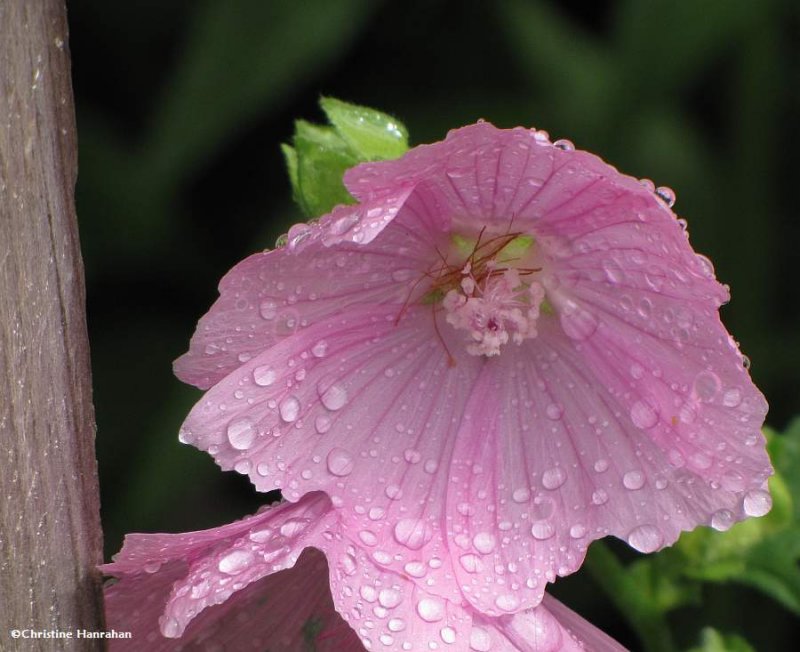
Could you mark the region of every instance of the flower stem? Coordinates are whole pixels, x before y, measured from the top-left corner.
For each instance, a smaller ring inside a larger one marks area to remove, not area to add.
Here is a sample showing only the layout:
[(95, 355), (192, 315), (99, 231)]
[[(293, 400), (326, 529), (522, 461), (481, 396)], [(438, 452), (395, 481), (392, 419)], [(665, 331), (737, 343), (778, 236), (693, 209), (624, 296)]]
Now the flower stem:
[(641, 640), (645, 652), (676, 652), (676, 648), (669, 628), (663, 613), (647, 596), (627, 572), (625, 567), (611, 550), (602, 541), (596, 541), (591, 547), (585, 562), (590, 573), (631, 626)]

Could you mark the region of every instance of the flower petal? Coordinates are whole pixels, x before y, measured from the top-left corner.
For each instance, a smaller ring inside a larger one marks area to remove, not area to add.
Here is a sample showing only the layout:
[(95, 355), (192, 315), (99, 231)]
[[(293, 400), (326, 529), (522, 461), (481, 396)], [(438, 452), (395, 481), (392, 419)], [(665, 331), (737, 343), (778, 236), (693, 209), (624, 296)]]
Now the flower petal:
[(399, 306), (407, 299), (408, 291), (402, 281), (412, 280), (415, 273), (427, 267), (428, 263), (420, 261), (421, 251), (413, 246), (407, 228), (387, 227), (380, 239), (367, 248), (345, 243), (330, 249), (318, 241), (309, 244), (300, 256), (284, 248), (252, 255), (234, 267), (219, 283), (220, 297), (198, 324), (188, 352), (175, 361), (175, 374), (185, 382), (207, 389), (256, 355), (306, 327), (344, 311), (351, 304), (377, 304), (393, 302)]
[[(327, 527), (334, 517), (329, 500), (323, 493), (307, 497), (302, 503), (268, 508), (258, 514), (227, 526), (204, 531), (177, 535), (128, 535), (121, 551), (113, 563), (100, 567), (103, 572), (124, 578), (145, 575), (159, 572), (163, 566), (170, 577), (176, 576), (159, 621), (163, 635), (171, 638), (180, 637), (194, 617), (208, 607), (225, 602), (235, 593), (266, 576), (292, 566), (304, 548), (319, 541), (319, 532)], [(124, 594), (127, 588), (110, 589), (111, 602), (117, 593)]]
[[(472, 384), (484, 360), (464, 354), (453, 367), (445, 342), (437, 337), (431, 309), (416, 308), (396, 324), (397, 308), (353, 307), (342, 317), (312, 326), (255, 358), (211, 389), (188, 417), (182, 429), (181, 439), (211, 453), (222, 467), (246, 473), (261, 492), (280, 488), (287, 499), (296, 501), (307, 491), (325, 490), (336, 506), (343, 506), (343, 521), (377, 554), (391, 549), (387, 564), (400, 572), (410, 572), (443, 593), (457, 592), (445, 563), (433, 569), (419, 560), (434, 558), (447, 560), (443, 529), (444, 499), (455, 432)], [(319, 342), (327, 342), (324, 355), (320, 355)]]

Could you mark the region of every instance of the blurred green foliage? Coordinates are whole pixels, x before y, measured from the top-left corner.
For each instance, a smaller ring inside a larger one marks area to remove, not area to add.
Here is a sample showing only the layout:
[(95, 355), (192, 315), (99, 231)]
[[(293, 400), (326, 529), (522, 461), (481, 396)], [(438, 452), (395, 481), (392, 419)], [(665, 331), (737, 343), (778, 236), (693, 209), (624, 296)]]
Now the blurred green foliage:
[[(72, 0), (69, 5), (80, 144), (78, 208), (86, 264), (107, 553), (116, 551), (126, 530), (191, 530), (224, 522), (256, 509), (265, 497), (254, 495), (244, 477), (220, 473), (208, 456), (176, 443), (178, 425), (199, 393), (173, 379), (169, 362), (185, 350), (197, 319), (214, 300), (217, 279), (245, 254), (268, 246), (302, 214), (294, 207), (279, 145), (290, 141), (297, 117), (320, 123), (319, 95), (335, 96), (390, 112), (409, 126), (413, 144), (440, 139), (448, 129), (484, 118), (502, 126), (533, 125), (595, 152), (622, 169), (678, 190), (677, 212), (689, 220), (692, 244), (715, 261), (718, 277), (731, 285), (733, 300), (722, 317), (753, 362), (752, 375), (771, 402), (770, 425), (782, 430), (797, 411), (800, 297), (796, 266), (800, 228), (794, 201), (800, 121), (800, 5), (794, 0), (613, 0), (588, 3), (575, 0), (407, 0), (307, 0), (156, 1), (129, 3)], [(795, 623), (800, 585), (797, 574), (798, 439), (793, 435), (771, 441), (783, 479), (773, 515), (718, 536), (702, 530), (644, 564), (621, 546), (610, 546), (623, 572), (603, 584), (649, 596), (639, 608), (651, 636), (658, 636), (663, 613), (679, 647), (703, 650), (747, 650), (739, 634), (760, 650), (785, 649)], [(582, 572), (555, 587), (569, 603), (635, 650), (639, 640), (598, 586)], [(343, 141), (342, 167), (359, 147), (366, 158), (371, 142), (348, 139), (347, 122), (339, 122), (328, 112)], [(748, 555), (729, 560), (726, 545), (732, 538)]]

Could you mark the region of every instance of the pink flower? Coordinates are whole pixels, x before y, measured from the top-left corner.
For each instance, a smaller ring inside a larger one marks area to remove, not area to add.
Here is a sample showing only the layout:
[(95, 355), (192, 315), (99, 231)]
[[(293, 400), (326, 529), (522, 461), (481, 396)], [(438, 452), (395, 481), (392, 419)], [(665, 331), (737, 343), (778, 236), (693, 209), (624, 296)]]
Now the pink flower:
[(321, 489), (339, 510), (341, 525), (371, 554), (385, 557), (382, 572), (410, 576), (431, 595), (458, 605), (464, 599), (485, 616), (522, 612), (540, 604), (547, 583), (580, 567), (590, 541), (612, 534), (645, 553), (673, 543), (681, 532), (705, 523), (724, 530), (737, 520), (766, 513), (771, 505), (765, 483), (771, 471), (760, 429), (768, 406), (743, 367), (743, 357), (719, 320), (718, 308), (729, 298), (707, 259), (694, 253), (672, 210), (646, 186), (587, 153), (551, 144), (544, 133), (525, 129), (503, 130), (483, 122), (451, 132), (445, 141), (415, 148), (398, 160), (360, 165), (345, 174), (345, 184), (360, 204), (339, 207), (315, 223), (291, 228), (286, 247), (252, 256), (232, 269), (221, 282), (219, 299), (199, 324), (189, 352), (174, 364), (178, 376), (208, 391), (186, 419), (180, 439), (210, 452), (222, 467), (247, 474), (261, 492), (279, 488), (290, 502)]
[[(341, 528), (340, 515), (323, 493), (306, 495), (300, 502), (270, 507), (253, 516), (216, 529), (184, 534), (129, 535), (115, 561), (102, 569), (120, 580), (105, 590), (108, 627), (131, 632), (133, 638), (112, 640), (112, 651), (147, 649), (151, 652), (185, 649), (278, 650), (289, 652), (353, 652), (367, 649), (397, 651), (441, 649), (501, 652), (544, 652), (569, 651), (624, 652), (622, 647), (548, 595), (540, 607), (501, 618), (486, 617), (465, 604), (444, 600), (407, 576), (390, 571)], [(434, 566), (439, 562), (433, 557), (420, 565)]]

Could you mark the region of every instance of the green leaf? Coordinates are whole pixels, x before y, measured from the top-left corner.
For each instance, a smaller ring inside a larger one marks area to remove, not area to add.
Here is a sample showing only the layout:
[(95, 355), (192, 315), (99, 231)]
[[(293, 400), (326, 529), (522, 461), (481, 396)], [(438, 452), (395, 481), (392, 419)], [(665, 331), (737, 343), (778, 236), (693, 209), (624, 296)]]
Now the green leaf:
[[(320, 127), (304, 121), (297, 121), (294, 139), (294, 149), (297, 166), (296, 181), (293, 185), (295, 198), (308, 217), (317, 217), (328, 212), (338, 204), (353, 203), (353, 199), (344, 186), (342, 179), (345, 171), (359, 162), (358, 158), (353, 154), (343, 139), (331, 127)], [(292, 175), (290, 168), (290, 180)]]
[(394, 158), (403, 154), (407, 149), (408, 134), (406, 129), (400, 122), (380, 111), (351, 104), (331, 98), (324, 98), (319, 102), (333, 126), (320, 126), (301, 120), (296, 121), (292, 146), (284, 145), (283, 150), (293, 191), (294, 198), (309, 218), (314, 218), (326, 213), (339, 204), (353, 203), (353, 199), (344, 186), (343, 175), (346, 170), (361, 162)]
[(687, 652), (755, 652), (754, 648), (744, 639), (737, 635), (728, 634), (724, 635), (713, 628), (707, 627), (702, 630), (700, 645), (691, 649)]
[(404, 125), (394, 118), (377, 110), (352, 104), (333, 98), (322, 98), (320, 104), (331, 123), (359, 160), (384, 160), (400, 157), (408, 148), (408, 133)]

